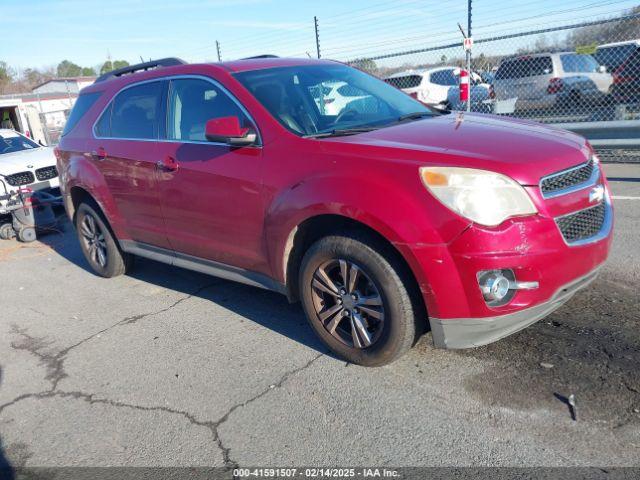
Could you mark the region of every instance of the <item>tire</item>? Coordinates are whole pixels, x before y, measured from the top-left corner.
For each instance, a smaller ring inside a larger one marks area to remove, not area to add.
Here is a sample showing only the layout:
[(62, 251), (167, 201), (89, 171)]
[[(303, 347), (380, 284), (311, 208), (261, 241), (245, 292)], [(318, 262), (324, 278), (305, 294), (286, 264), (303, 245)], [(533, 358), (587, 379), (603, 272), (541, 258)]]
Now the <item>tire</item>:
[(0, 225), (0, 239), (8, 240), (14, 237), (15, 236), (15, 232), (11, 223), (7, 223)]
[(31, 227), (24, 227), (17, 232), (18, 240), (25, 243), (29, 243), (35, 241), (37, 237), (35, 228)]
[[(316, 241), (305, 254), (301, 263), (299, 278), (299, 292), (307, 318), (313, 329), (332, 352), (352, 363), (364, 366), (380, 366), (393, 362), (411, 347), (416, 337), (416, 311), (409, 294), (402, 267), (389, 255), (384, 255), (384, 248), (379, 246), (365, 235), (328, 236)], [(348, 279), (353, 278), (354, 265), (357, 269), (355, 284), (351, 288), (349, 280), (343, 280), (345, 271)]]
[(80, 246), (86, 260), (97, 275), (107, 278), (119, 276), (127, 272), (132, 264), (132, 256), (123, 252), (119, 247), (105, 219), (93, 206), (83, 202), (77, 210), (75, 224)]

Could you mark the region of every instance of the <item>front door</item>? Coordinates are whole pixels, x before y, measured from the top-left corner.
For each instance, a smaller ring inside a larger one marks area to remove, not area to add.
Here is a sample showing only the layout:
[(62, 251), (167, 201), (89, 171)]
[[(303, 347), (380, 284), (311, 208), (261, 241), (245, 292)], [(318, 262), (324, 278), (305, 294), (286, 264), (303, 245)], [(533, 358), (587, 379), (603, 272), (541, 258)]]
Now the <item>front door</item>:
[(159, 193), (157, 187), (156, 163), (160, 157), (157, 142), (162, 124), (160, 119), (164, 118), (163, 99), (167, 81), (155, 81), (127, 87), (119, 93), (101, 116), (96, 126), (96, 138), (91, 140), (89, 149), (96, 165), (102, 173), (129, 236), (135, 241), (164, 248), (169, 248), (164, 226)]
[(161, 158), (168, 167), (158, 171), (158, 183), (169, 243), (176, 252), (263, 273), (268, 272), (266, 255), (262, 243), (263, 220), (264, 216), (261, 189), (262, 148), (256, 146), (236, 147), (207, 141), (205, 137), (205, 124), (208, 120), (233, 115), (237, 116), (243, 126), (254, 126), (241, 107), (219, 84), (205, 78), (178, 78), (171, 80), (169, 84), (166, 141), (159, 144)]

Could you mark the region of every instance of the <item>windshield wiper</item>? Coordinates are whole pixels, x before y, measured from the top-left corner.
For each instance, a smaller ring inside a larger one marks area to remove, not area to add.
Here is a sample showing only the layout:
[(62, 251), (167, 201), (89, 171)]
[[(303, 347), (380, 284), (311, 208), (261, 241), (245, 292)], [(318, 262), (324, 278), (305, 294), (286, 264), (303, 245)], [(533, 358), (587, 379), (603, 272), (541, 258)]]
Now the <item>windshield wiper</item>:
[(400, 116), (396, 121), (401, 122), (409, 120), (415, 120), (429, 116), (435, 115), (431, 112), (414, 112), (412, 113), (407, 114)]
[(338, 136), (342, 136), (353, 135), (361, 133), (365, 133), (379, 129), (381, 127), (358, 127), (356, 128), (335, 129), (328, 132), (321, 132), (313, 134), (305, 135), (304, 138), (322, 138)]

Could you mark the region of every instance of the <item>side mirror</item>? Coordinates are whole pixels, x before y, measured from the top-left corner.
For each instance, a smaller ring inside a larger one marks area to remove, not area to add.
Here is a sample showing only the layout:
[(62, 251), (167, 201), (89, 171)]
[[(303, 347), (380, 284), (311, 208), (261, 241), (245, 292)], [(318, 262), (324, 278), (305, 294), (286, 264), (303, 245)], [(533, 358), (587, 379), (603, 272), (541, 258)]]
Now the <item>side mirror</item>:
[(241, 128), (239, 117), (233, 116), (229, 116), (208, 120), (205, 126), (205, 136), (207, 140), (213, 142), (226, 143), (233, 146), (246, 146), (255, 144), (257, 138), (257, 134), (249, 128)]
[(601, 73), (607, 73), (607, 67), (603, 65), (600, 65), (598, 68), (598, 72)]

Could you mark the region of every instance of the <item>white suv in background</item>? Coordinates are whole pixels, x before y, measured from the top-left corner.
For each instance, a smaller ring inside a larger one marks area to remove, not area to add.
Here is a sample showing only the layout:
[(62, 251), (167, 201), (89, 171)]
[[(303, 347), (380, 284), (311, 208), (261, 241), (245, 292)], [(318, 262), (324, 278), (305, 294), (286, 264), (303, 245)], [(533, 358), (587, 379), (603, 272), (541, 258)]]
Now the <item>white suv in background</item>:
[[(16, 190), (22, 187), (37, 191), (43, 190), (59, 196), (59, 180), (56, 165), (56, 158), (52, 147), (44, 147), (16, 131), (8, 129), (0, 129), (0, 175), (9, 190)], [(0, 194), (4, 194), (0, 187)]]
[(571, 109), (587, 102), (598, 102), (605, 98), (613, 81), (612, 75), (590, 55), (570, 52), (523, 55), (503, 59), (496, 73), (493, 85), (496, 101), (515, 99), (515, 110), (533, 110), (551, 108), (562, 108)]
[(369, 95), (353, 86), (343, 82), (326, 82), (321, 85), (323, 92), (319, 92), (319, 87), (314, 87), (311, 92), (319, 109), (323, 115), (336, 116), (349, 109), (360, 111), (363, 107), (361, 100), (366, 99)]
[[(430, 105), (444, 107), (448, 105), (447, 101), (450, 89), (459, 85), (460, 68), (452, 66), (446, 66), (429, 69), (404, 71), (396, 73), (384, 79), (384, 81), (402, 90), (423, 103)], [(474, 73), (471, 78), (476, 82), (480, 82), (480, 77)]]

